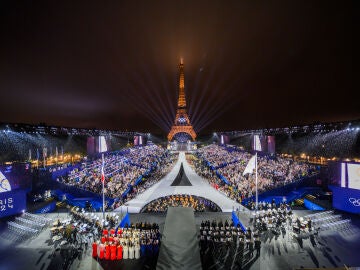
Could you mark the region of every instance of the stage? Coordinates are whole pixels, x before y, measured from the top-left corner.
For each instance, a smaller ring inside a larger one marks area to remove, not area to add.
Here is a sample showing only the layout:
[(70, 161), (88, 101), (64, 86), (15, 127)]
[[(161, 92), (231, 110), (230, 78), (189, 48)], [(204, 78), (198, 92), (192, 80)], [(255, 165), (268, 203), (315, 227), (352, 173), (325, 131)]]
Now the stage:
[[(165, 177), (141, 194), (139, 194), (133, 199), (116, 209), (115, 212), (120, 212), (139, 213), (144, 206), (150, 202), (161, 197), (176, 194), (186, 194), (199, 196), (210, 200), (219, 206), (223, 212), (230, 212), (237, 209), (243, 209), (243, 206), (229, 198), (209, 185), (207, 181), (203, 179), (194, 171), (186, 160), (185, 156), (185, 152), (180, 152), (178, 160), (174, 167)], [(184, 171), (192, 186), (171, 186), (179, 171), (181, 166), (183, 164)]]
[[(265, 232), (261, 238), (261, 256), (249, 259), (245, 256), (244, 269), (264, 270), (277, 269), (324, 268), (341, 267), (345, 265), (360, 266), (360, 259), (356, 254), (360, 247), (360, 220), (356, 215), (351, 215), (353, 222), (351, 229), (342, 231), (332, 230), (321, 232), (317, 236), (300, 239), (295, 238), (293, 233), (287, 230), (285, 234), (276, 236), (269, 232)], [(6, 239), (7, 228), (0, 233), (1, 242), (0, 247), (1, 254), (0, 269), (23, 269), (25, 264), (28, 270), (53, 270), (62, 269), (63, 258), (57, 254), (49, 238), (49, 227), (39, 235), (22, 243), (12, 243)], [(74, 259), (69, 269), (90, 269), (94, 270), (121, 269), (125, 270), (146, 269), (157, 269), (153, 266), (144, 264), (144, 260), (125, 260), (113, 262), (100, 261), (91, 257), (91, 246), (82, 252), (82, 256)], [(142, 213), (138, 214), (130, 214), (130, 221), (134, 223), (144, 221), (152, 223), (157, 222), (160, 228), (160, 232), (164, 233), (165, 227), (166, 213)], [(215, 254), (211, 254), (212, 260), (202, 264), (202, 269), (224, 269), (224, 262), (227, 252), (227, 247), (225, 246)], [(231, 220), (231, 213), (206, 213), (195, 213), (196, 230), (199, 234), (199, 228), (202, 220)], [(67, 213), (54, 213), (46, 215), (54, 220), (69, 218)], [(240, 211), (239, 216), (245, 226), (249, 226), (250, 214)], [(312, 212), (294, 210), (295, 215), (303, 216)], [(101, 212), (96, 214), (101, 216)]]

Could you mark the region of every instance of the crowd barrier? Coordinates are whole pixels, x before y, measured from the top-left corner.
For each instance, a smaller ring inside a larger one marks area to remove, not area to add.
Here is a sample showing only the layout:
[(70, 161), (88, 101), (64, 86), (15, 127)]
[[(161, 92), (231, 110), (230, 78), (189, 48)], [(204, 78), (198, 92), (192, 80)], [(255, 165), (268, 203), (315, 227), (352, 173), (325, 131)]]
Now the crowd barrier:
[(303, 217), (306, 218), (315, 219), (322, 216), (329, 215), (333, 214), (335, 212), (332, 210), (328, 210), (330, 211), (321, 212), (313, 214), (310, 214)]

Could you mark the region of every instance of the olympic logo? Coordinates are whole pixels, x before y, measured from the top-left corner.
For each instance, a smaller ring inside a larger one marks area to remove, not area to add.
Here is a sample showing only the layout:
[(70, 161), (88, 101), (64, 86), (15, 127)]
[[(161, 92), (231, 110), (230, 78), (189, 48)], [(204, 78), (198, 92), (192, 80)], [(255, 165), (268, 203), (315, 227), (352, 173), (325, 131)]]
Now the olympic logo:
[(353, 204), (353, 205), (358, 207), (359, 205), (360, 207), (360, 197), (359, 199), (353, 198), (349, 198), (349, 202)]

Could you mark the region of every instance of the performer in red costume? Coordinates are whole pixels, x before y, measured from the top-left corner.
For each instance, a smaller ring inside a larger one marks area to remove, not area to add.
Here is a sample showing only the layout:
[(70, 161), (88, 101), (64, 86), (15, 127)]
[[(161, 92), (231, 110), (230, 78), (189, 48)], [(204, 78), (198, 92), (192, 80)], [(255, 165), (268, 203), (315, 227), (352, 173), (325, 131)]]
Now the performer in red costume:
[(123, 247), (119, 244), (117, 247), (117, 260), (121, 260), (122, 259), (123, 251)]
[(105, 246), (105, 259), (108, 260), (110, 259), (110, 247), (109, 243), (106, 243)]
[(97, 248), (98, 245), (95, 241), (92, 245), (92, 257), (96, 258), (97, 256), (97, 250), (98, 246)]
[(116, 258), (116, 245), (115, 244), (111, 244), (110, 248), (111, 252), (111, 260), (115, 260)]

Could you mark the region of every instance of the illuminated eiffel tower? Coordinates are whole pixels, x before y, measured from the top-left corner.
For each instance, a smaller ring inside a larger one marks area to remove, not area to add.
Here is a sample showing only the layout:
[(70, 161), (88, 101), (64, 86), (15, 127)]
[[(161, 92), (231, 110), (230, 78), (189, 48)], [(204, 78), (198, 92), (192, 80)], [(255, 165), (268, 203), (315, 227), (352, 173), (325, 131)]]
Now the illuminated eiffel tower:
[(169, 141), (173, 140), (174, 138), (180, 141), (184, 142), (184, 136), (181, 135), (186, 135), (190, 136), (194, 141), (196, 137), (196, 134), (190, 121), (186, 108), (186, 104), (184, 84), (184, 66), (183, 61), (181, 58), (179, 68), (180, 74), (179, 85), (179, 89), (178, 104), (177, 111), (174, 123), (167, 137)]

